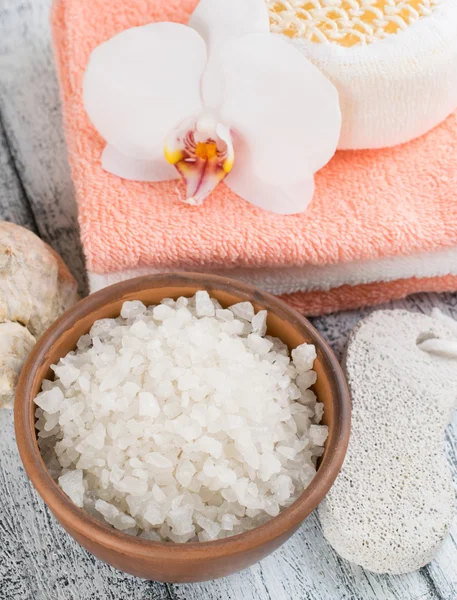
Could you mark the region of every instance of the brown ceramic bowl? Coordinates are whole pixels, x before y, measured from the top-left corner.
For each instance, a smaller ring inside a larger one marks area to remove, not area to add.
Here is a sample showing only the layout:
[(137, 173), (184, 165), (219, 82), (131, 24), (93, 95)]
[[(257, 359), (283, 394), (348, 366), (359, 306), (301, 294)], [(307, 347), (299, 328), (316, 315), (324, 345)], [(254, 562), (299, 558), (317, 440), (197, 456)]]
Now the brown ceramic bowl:
[[(113, 285), (82, 300), (59, 319), (41, 338), (27, 360), (18, 385), (15, 403), (15, 423), (17, 444), (27, 473), (39, 493), (63, 527), (84, 547), (98, 557), (117, 568), (143, 578), (169, 582), (192, 582), (218, 578), (245, 568), (266, 556), (287, 540), (322, 500), (335, 480), (344, 459), (350, 431), (350, 401), (345, 379), (335, 356), (325, 341), (307, 320), (278, 299), (247, 285), (225, 278), (199, 274), (169, 274), (143, 277)], [(123, 301), (137, 299), (147, 304), (156, 304), (166, 297), (192, 296), (199, 289), (205, 289), (223, 305), (227, 306), (242, 301), (251, 301), (257, 310), (268, 309), (268, 333), (281, 338), (291, 349), (306, 341), (317, 347), (317, 360), (315, 366), (318, 376), (315, 391), (325, 406), (324, 421), (329, 426), (329, 435), (317, 474), (309, 486), (295, 503), (265, 524), (245, 533), (214, 542), (179, 544), (153, 542), (127, 535), (100, 523), (73, 504), (52, 479), (41, 457), (36, 441), (34, 398), (40, 390), (43, 379), (52, 376), (51, 366), (75, 347), (78, 339), (90, 329), (96, 319), (118, 317)]]

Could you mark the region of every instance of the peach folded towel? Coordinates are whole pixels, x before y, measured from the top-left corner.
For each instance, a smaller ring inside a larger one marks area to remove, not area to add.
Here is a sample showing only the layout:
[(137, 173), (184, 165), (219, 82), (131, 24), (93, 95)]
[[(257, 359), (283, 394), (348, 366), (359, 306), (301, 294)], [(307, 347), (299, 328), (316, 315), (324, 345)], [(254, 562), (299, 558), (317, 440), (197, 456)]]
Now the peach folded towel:
[(186, 22), (198, 0), (56, 0), (52, 15), (55, 51), (60, 79), (69, 155), (78, 199), (81, 231), (92, 289), (98, 289), (112, 282), (139, 274), (180, 269), (223, 273), (252, 282), (275, 294), (281, 295), (298, 309), (310, 315), (383, 302), (415, 292), (457, 290), (457, 112), (426, 135), (408, 144), (384, 150), (339, 152), (316, 177), (316, 194), (308, 210), (300, 215), (282, 216), (264, 212), (240, 199), (222, 183), (202, 207), (190, 207), (179, 200), (185, 190), (181, 182), (145, 183), (126, 181), (104, 172), (99, 162), (104, 143), (87, 118), (82, 103), (82, 79), (91, 52), (96, 46), (124, 29), (156, 21)]

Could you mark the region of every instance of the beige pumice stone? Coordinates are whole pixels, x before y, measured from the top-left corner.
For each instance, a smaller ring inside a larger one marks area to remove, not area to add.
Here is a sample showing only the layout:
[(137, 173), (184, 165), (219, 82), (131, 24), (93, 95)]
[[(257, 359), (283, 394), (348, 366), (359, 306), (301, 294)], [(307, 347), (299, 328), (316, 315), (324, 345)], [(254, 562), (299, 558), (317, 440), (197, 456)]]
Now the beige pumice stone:
[(359, 324), (351, 334), (344, 363), (353, 404), (352, 431), (346, 458), (338, 479), (318, 509), (325, 537), (337, 552), (344, 558), (373, 572), (397, 574), (416, 570), (431, 561), (446, 535), (456, 512), (456, 499), (449, 466), (444, 452), (444, 432), (457, 401), (457, 324), (448, 317), (435, 312), (432, 317), (400, 310), (375, 312)]
[(56, 318), (77, 301), (77, 283), (62, 260), (49, 246), (28, 230), (8, 222), (0, 222), (0, 407), (12, 407), (16, 384), (23, 364), (35, 341)]
[(0, 407), (11, 408), (13, 404), (13, 395), (12, 391), (15, 389), (19, 373), (28, 355), (35, 344), (36, 340), (26, 328), (18, 323), (7, 322), (5, 323), (0, 323)]

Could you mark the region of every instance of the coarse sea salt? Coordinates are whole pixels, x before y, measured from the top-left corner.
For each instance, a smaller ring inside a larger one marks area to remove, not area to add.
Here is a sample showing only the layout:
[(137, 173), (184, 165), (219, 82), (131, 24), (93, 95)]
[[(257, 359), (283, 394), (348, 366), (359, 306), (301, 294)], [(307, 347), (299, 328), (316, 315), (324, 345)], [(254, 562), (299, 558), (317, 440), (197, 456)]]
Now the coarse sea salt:
[(293, 503), (312, 480), (327, 437), (327, 427), (320, 424), (324, 408), (310, 388), (317, 380), (312, 367), (317, 354), (313, 345), (303, 344), (290, 353), (284, 343), (267, 335), (267, 311), (257, 312), (248, 301), (224, 309), (203, 290), (192, 298), (164, 299), (160, 305), (147, 307), (139, 301), (124, 302), (119, 318), (97, 320), (89, 333), (80, 339), (76, 349), (53, 366), (55, 381), (45, 381), (35, 401), (39, 447), (52, 475), (73, 502), (97, 518), (124, 532), (158, 541), (207, 541), (234, 535), (260, 525)]

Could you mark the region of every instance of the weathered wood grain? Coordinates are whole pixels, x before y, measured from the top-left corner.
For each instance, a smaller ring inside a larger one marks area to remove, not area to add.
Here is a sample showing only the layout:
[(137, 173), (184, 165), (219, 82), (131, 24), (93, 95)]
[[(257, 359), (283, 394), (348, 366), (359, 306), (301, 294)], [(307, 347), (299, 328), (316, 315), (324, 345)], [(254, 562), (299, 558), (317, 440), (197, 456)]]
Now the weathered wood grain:
[(0, 411), (0, 491), (0, 537), (1, 541), (0, 560), (0, 599), (5, 600), (36, 600), (123, 599), (142, 600), (146, 598), (168, 600), (170, 596), (165, 585), (141, 582), (105, 565), (83, 550), (65, 533), (46, 509), (25, 475), (14, 442), (12, 411)]
[[(48, 22), (50, 0), (43, 1), (37, 0), (19, 1), (0, 0), (0, 111), (3, 133), (3, 144), (9, 150), (10, 162), (9, 168), (20, 173), (20, 199), (18, 206), (29, 205), (35, 217), (36, 227), (41, 237), (59, 252), (81, 284), (81, 292), (86, 291), (84, 262), (79, 240), (76, 206), (62, 130), (58, 90), (50, 43), (50, 32)], [(8, 218), (8, 207), (12, 204), (9, 195), (2, 195), (0, 206)]]
[(38, 234), (37, 224), (30, 206), (25, 197), (18, 174), (11, 156), (8, 142), (3, 125), (1, 114), (0, 115), (0, 166), (2, 193), (0, 200), (1, 219), (16, 223), (25, 227)]
[[(168, 585), (140, 580), (122, 573), (102, 563), (85, 551), (64, 532), (51, 515), (28, 481), (16, 450), (11, 411), (0, 411), (0, 600), (279, 600), (457, 600), (457, 522), (453, 527), (440, 553), (431, 564), (417, 573), (394, 577), (374, 575), (339, 558), (323, 538), (317, 516), (312, 515), (289, 542), (261, 563), (239, 574), (221, 580), (191, 585)], [(66, 158), (60, 119), (58, 95), (49, 42), (48, 13), (51, 0), (0, 0), (0, 218), (17, 222), (38, 233), (62, 255), (85, 290), (84, 266), (79, 240), (73, 191)], [(351, 328), (372, 309), (324, 316), (313, 321), (328, 339), (337, 353), (341, 354)], [(436, 305), (457, 319), (457, 294), (431, 295), (418, 296), (388, 305), (426, 312)], [(446, 435), (446, 449), (457, 487), (457, 414)]]

